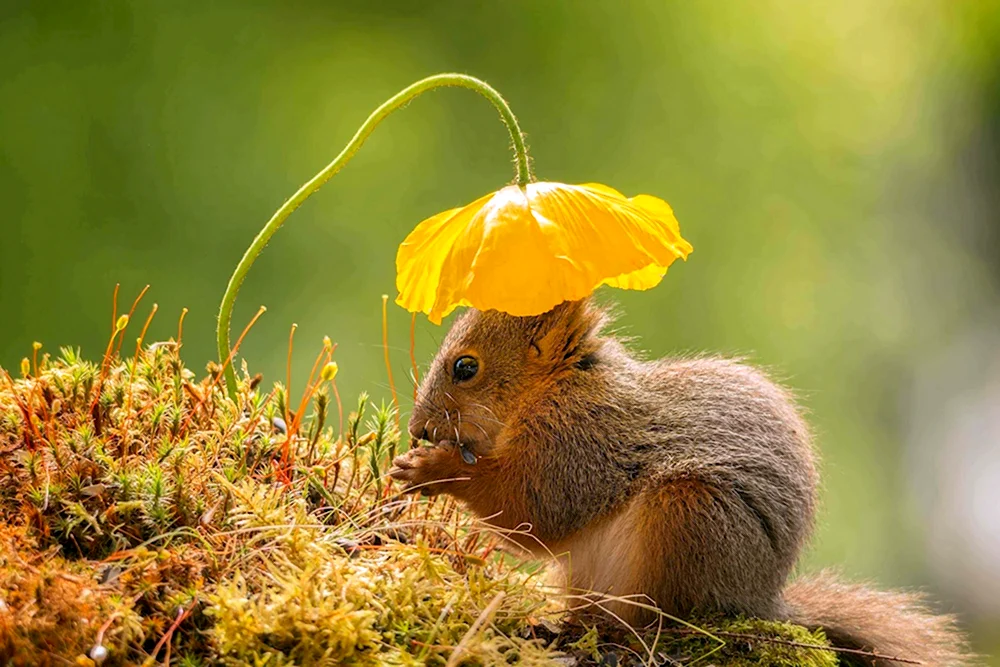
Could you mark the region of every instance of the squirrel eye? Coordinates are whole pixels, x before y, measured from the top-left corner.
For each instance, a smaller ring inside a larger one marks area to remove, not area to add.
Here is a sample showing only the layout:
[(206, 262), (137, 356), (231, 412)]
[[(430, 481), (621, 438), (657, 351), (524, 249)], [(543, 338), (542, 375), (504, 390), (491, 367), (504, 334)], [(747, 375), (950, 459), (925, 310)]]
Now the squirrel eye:
[(455, 382), (463, 382), (472, 379), (477, 373), (479, 369), (479, 363), (474, 357), (468, 356), (461, 356), (454, 362), (453, 371), (453, 377)]

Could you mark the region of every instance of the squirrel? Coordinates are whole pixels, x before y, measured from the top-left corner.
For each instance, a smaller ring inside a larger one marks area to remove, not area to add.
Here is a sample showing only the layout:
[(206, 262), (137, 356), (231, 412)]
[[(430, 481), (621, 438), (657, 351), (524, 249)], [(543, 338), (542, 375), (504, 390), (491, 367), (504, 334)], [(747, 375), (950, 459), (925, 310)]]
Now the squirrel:
[(470, 309), (453, 324), (419, 388), (408, 430), (413, 439), (431, 442), (397, 457), (388, 473), (411, 492), (450, 494), (534, 555), (553, 557), (567, 591), (591, 591), (587, 599), (604, 613), (636, 627), (656, 619), (653, 606), (674, 617), (706, 612), (787, 621), (823, 631), (834, 646), (870, 653), (866, 656), (844, 653), (845, 665), (894, 666), (893, 656), (941, 667), (972, 664), (952, 617), (932, 614), (917, 593), (880, 591), (842, 581), (830, 573), (787, 581), (813, 526), (818, 478), (811, 434), (791, 395), (761, 372), (739, 361), (708, 357), (642, 361), (633, 356), (616, 336), (605, 333), (610, 314), (589, 299), (562, 303), (543, 315), (524, 317)]

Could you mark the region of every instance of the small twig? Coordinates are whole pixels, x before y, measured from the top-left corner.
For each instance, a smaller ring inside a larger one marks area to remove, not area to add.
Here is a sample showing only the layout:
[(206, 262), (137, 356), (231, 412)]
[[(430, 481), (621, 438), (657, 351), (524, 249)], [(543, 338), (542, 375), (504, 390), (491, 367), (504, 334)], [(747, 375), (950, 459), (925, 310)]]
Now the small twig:
[(500, 591), (496, 595), (470, 627), (451, 654), (446, 664), (446, 667), (455, 667), (459, 665), (468, 645), (479, 633), (484, 625), (488, 622), (499, 607), (506, 595), (505, 591)]

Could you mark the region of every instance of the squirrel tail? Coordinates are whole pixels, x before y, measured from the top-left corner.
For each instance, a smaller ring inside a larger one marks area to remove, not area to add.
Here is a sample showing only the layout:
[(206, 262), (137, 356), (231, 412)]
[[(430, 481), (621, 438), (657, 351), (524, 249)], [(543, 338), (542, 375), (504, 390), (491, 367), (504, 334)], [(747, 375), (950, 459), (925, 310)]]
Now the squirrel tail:
[[(841, 664), (862, 667), (902, 667), (915, 661), (928, 667), (965, 667), (974, 664), (974, 657), (967, 652), (965, 639), (951, 616), (937, 615), (930, 611), (919, 594), (895, 591), (879, 591), (860, 584), (845, 583), (829, 571), (792, 581), (783, 593), (790, 621), (812, 629), (822, 629), (835, 647), (870, 652), (870, 656), (841, 653)], [(904, 663), (890, 658), (901, 658)]]

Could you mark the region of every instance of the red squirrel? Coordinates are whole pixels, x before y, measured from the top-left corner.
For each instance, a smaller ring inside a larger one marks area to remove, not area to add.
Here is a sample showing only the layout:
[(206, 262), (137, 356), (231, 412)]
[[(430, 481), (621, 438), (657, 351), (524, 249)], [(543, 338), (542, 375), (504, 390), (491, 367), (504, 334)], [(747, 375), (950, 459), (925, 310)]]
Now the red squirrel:
[[(420, 386), (409, 426), (411, 437), (432, 443), (397, 457), (389, 474), (412, 491), (451, 494), (535, 555), (554, 555), (567, 590), (587, 590), (603, 611), (635, 626), (655, 618), (648, 606), (621, 601), (622, 596), (649, 601), (666, 613), (682, 616), (695, 612), (734, 614), (789, 621), (823, 630), (835, 645), (950, 667), (972, 664), (952, 618), (930, 613), (918, 594), (876, 591), (826, 574), (788, 581), (789, 574), (812, 529), (816, 504), (817, 471), (810, 432), (790, 394), (758, 370), (737, 361), (709, 357), (643, 361), (635, 358), (615, 336), (606, 334), (607, 312), (589, 300), (563, 303), (545, 314), (525, 318), (470, 309), (455, 322)], [(858, 665), (897, 665), (894, 661), (854, 657)]]

